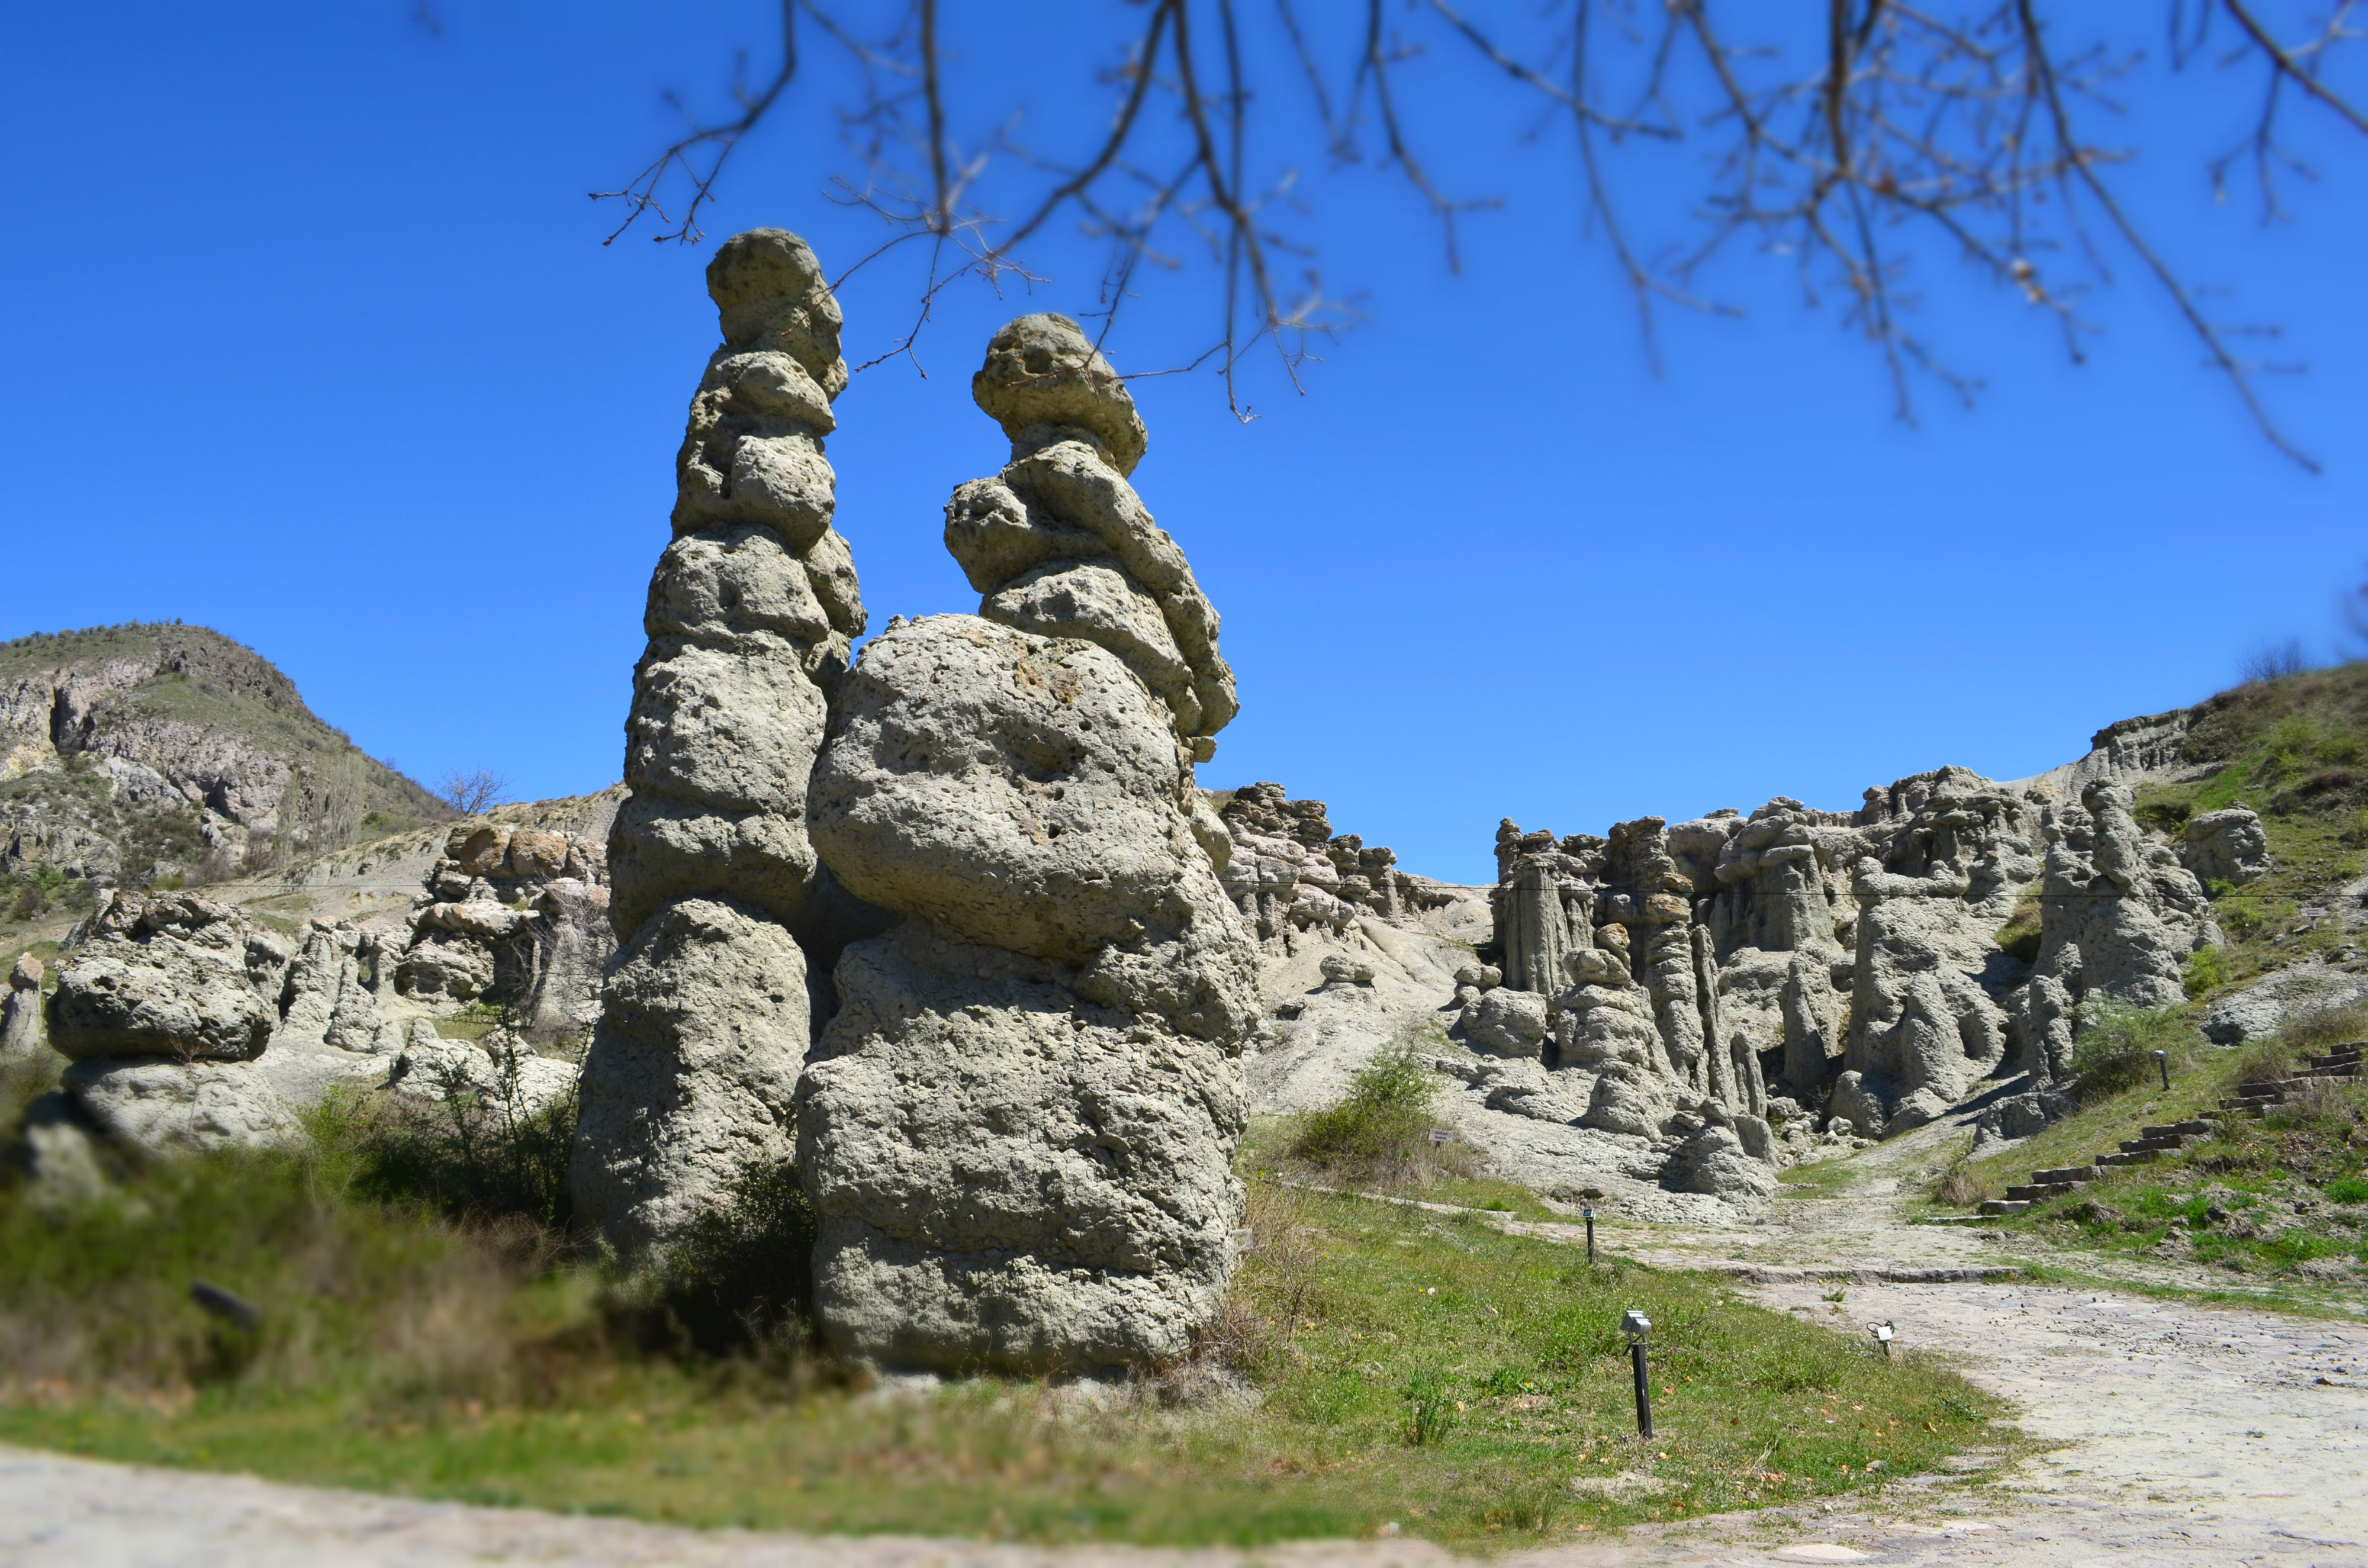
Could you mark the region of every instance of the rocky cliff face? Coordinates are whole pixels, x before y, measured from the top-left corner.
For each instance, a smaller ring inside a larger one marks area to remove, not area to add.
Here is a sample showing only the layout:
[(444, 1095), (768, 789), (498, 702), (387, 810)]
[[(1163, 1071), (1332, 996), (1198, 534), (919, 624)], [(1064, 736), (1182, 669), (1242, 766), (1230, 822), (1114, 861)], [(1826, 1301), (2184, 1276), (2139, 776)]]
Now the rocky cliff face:
[(156, 623), (23, 638), (0, 647), (0, 878), (54, 895), (61, 878), (90, 885), (143, 886), (159, 878), (213, 879), (317, 853), (450, 814), (427, 790), (367, 756), (310, 712), (288, 678), (262, 657), (205, 629)]
[(1232, 842), (1194, 786), (1193, 767), (1235, 710), (1231, 674), (1216, 649), (1218, 620), (1182, 556), (1127, 482), (1146, 439), (1122, 382), (1070, 321), (1032, 315), (996, 335), (973, 391), (1012, 439), (1012, 460), (997, 476), (962, 486), (947, 511), (946, 541), (984, 597), (980, 614), (893, 621), (848, 676), (832, 740), (812, 780), (810, 833), (832, 871), (852, 892), (899, 918), (893, 933), (848, 947), (836, 971), (840, 1010), (822, 1035), (798, 1089), (798, 1164), (823, 1227), (814, 1260), (815, 1306), (828, 1338), (844, 1352), (894, 1364), (1041, 1372), (1158, 1364), (1181, 1358), (1218, 1311), (1232, 1267), (1241, 1194), (1229, 1168), (1246, 1110), (1238, 1056), (1258, 1018), (1256, 949), (1218, 879)]

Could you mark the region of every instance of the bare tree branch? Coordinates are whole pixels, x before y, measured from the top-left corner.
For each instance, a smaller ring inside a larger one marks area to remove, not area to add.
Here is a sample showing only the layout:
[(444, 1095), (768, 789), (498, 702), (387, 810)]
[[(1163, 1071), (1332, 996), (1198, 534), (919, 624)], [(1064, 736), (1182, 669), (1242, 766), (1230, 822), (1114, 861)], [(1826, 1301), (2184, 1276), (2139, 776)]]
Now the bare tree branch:
[[(1489, 0), (1368, 0), (1355, 12), (1274, 0), (1263, 45), (1241, 0), (1131, 0), (1125, 35), (1096, 81), (1112, 95), (1109, 122), (1067, 148), (1030, 144), (1016, 113), (975, 133), (960, 129), (972, 82), (946, 67), (938, 0), (896, 0), (890, 23), (849, 25), (814, 0), (781, 0), (781, 67), (759, 91), (735, 87), (736, 116), (691, 129), (610, 198), (627, 203), (619, 234), (646, 215), (689, 244), (728, 159), (798, 78), (798, 13), (846, 58), (858, 91), (840, 125), (862, 172), (832, 176), (833, 199), (876, 213), (891, 233), (846, 275), (895, 258), (917, 273), (910, 328), (866, 366), (916, 354), (939, 297), (960, 278), (1032, 288), (1046, 281), (1024, 258), (1064, 214), (1108, 250), (1099, 276), (1100, 339), (1141, 287), (1213, 268), (1209, 347), (1175, 369), (1213, 366), (1237, 417), (1250, 417), (1236, 372), (1264, 339), (1294, 386), (1309, 339), (1349, 319), (1312, 269), (1287, 296), (1281, 274), (1309, 257), (1291, 161), (1294, 133), (1272, 108), (1276, 79), (1305, 93), (1328, 159), (1392, 170), (1439, 222), (1451, 268), (1462, 268), (1462, 216), (1499, 204), (1495, 194), (1453, 195), (1416, 149), (1441, 68), (1426, 34), (1572, 124), (1584, 225), (1605, 237), (1657, 369), (1655, 314), (1661, 302), (1730, 314), (1702, 285), (1748, 251), (1795, 268), (1806, 304), (1835, 298), (1840, 320), (1877, 350), (1903, 419), (1928, 381), (1968, 400), (1979, 386), (1917, 330), (1921, 267), (1949, 258), (2052, 322), (2076, 362), (2097, 327), (2078, 312), (2091, 287), (2112, 285), (2114, 245), (2137, 257), (2271, 444), (2306, 468), (2317, 465), (2282, 434), (2255, 387), (2270, 369), (2231, 347), (2262, 329), (2214, 322), (2114, 187), (2123, 153), (2096, 144), (2089, 125), (2122, 112), (2110, 95), (2141, 58), (2127, 47), (2057, 49), (2041, 0), (1824, 0), (1821, 11), (1720, 6), (1717, 0), (1535, 0), (1502, 27), (1483, 19)], [(2354, 0), (2338, 0), (2301, 42), (2281, 42), (2260, 0), (2167, 0), (2169, 56), (2175, 69), (2203, 50), (2215, 15), (2241, 35), (2222, 67), (2259, 62), (2265, 74), (2258, 116), (2243, 142), (2207, 165), (2217, 193), (2238, 167), (2249, 169), (2269, 219), (2284, 219), (2283, 182), (2316, 176), (2280, 138), (2284, 106), (2299, 95), (2363, 131), (2368, 117), (2336, 84), (2328, 63), (2361, 38)], [(1642, 246), (1619, 188), (1629, 140), (1706, 148), (1700, 189), (1682, 233)]]

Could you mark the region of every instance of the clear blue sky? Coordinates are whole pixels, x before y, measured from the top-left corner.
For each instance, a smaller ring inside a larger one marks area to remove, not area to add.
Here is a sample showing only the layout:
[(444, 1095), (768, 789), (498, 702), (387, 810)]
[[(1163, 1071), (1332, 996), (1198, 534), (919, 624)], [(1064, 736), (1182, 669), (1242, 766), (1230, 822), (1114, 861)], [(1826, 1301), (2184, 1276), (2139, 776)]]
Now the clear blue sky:
[[(1292, 392), (1261, 371), (1254, 424), (1235, 423), (1205, 374), (1138, 384), (1153, 445), (1134, 481), (1219, 606), (1244, 704), (1203, 783), (1276, 778), (1427, 874), (1483, 879), (1499, 816), (1567, 832), (1789, 795), (1847, 808), (1867, 785), (1949, 762), (2014, 778), (2072, 757), (2105, 722), (2192, 701), (2227, 684), (2246, 650), (2292, 635), (2327, 653), (2339, 595), (2368, 562), (2368, 151), (2295, 121), (2324, 165), (2294, 225), (2264, 231), (2248, 201), (2209, 202), (2201, 157), (2241, 131), (2249, 101), (2203, 77), (2132, 87), (2133, 203), (2192, 275), (2241, 285), (2228, 311), (2278, 321), (2310, 371), (2269, 393), (2327, 472), (2311, 478), (2268, 449), (2132, 268), (2091, 310), (2109, 330), (2078, 369), (2020, 308), (1932, 271), (1924, 324), (1990, 391), (1970, 414), (1927, 392), (1919, 428), (1896, 423), (1875, 359), (1772, 268), (1736, 267), (1721, 287), (1750, 308), (1741, 323), (1666, 319), (1664, 374), (1653, 376), (1604, 249), (1582, 238), (1561, 144), (1519, 145), (1497, 84), (1441, 59), (1421, 129), (1455, 187), (1514, 199), (1468, 222), (1461, 277), (1403, 186), (1302, 157), (1328, 283), (1370, 312)], [(441, 37), (407, 24), (409, 0), (329, 6), (30, 7), (12, 15), (0, 101), (16, 180), (0, 272), (6, 349), (0, 374), (0, 636), (142, 618), (211, 624), (277, 660), (322, 715), (416, 776), (484, 765), (526, 796), (587, 790), (615, 779), (647, 574), (664, 541), (684, 407), (716, 335), (698, 250), (600, 239), (609, 217), (585, 192), (618, 183), (666, 138), (665, 87), (712, 101), (737, 42), (769, 49), (757, 0), (632, 7), (445, 0)], [(939, 536), (946, 494), (1006, 455), (966, 386), (991, 328), (1020, 309), (1090, 309), (1091, 256), (1055, 245), (1032, 296), (956, 290), (911, 365), (867, 370), (839, 403), (839, 506), (873, 618), (976, 608)], [(712, 232), (773, 223), (806, 233), (835, 268), (876, 243), (877, 221), (825, 200), (819, 173), (838, 159), (822, 80), (741, 155)], [(1122, 370), (1162, 361), (1199, 329), (1190, 285), (1149, 298), (1111, 343)], [(884, 348), (910, 313), (910, 278), (882, 269), (845, 291), (851, 360)], [(957, 35), (985, 79), (1038, 35)], [(1035, 28), (1110, 6), (1012, 9)], [(2124, 5), (2149, 42), (2159, 6)]]

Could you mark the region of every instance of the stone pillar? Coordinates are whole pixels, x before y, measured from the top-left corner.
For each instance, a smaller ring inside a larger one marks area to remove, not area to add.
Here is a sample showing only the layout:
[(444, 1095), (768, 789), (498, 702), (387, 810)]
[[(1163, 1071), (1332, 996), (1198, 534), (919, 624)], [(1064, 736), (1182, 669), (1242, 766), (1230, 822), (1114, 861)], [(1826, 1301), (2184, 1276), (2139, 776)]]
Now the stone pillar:
[(865, 622), (848, 548), (833, 528), (836, 477), (823, 452), (848, 371), (839, 351), (840, 312), (811, 248), (783, 230), (754, 230), (725, 242), (706, 270), (723, 335), (693, 398), (677, 467), (672, 541), (656, 563), (643, 619), (649, 645), (636, 669), (623, 771), (629, 791), (609, 837), (610, 920), (621, 943), (586, 1055), (570, 1182), (577, 1218), (630, 1258), (663, 1249), (700, 1216), (727, 1210), (740, 1184), (791, 1162), (789, 1116), (815, 1010), (805, 954), (791, 932), (826, 881), (806, 835), (807, 792), (835, 692)]

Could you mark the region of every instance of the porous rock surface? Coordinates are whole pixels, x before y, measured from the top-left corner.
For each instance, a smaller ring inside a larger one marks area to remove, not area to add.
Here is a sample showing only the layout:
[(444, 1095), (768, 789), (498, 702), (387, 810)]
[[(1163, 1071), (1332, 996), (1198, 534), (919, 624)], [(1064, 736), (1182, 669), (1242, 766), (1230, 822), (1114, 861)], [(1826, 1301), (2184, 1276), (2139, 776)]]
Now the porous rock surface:
[(397, 992), (423, 1002), (467, 1002), (492, 992), (509, 999), (531, 1040), (586, 1031), (598, 1016), (598, 987), (617, 941), (609, 922), (605, 851), (590, 837), (563, 830), (473, 819), (453, 826), (411, 911), (411, 940), (393, 967)]
[(2267, 835), (2258, 814), (2247, 808), (2238, 806), (2198, 814), (2186, 822), (2178, 851), (2180, 861), (2201, 882), (2225, 881), (2238, 887), (2272, 870)]
[(665, 1249), (698, 1214), (729, 1208), (736, 1184), (791, 1158), (790, 1093), (814, 1027), (808, 959), (791, 927), (830, 903), (827, 881), (806, 835), (807, 789), (852, 639), (866, 625), (848, 549), (834, 528), (835, 475), (823, 452), (848, 373), (839, 351), (840, 312), (810, 247), (785, 231), (756, 229), (725, 242), (706, 271), (723, 335), (693, 397), (678, 460), (673, 536), (653, 574), (626, 735), (625, 799), (610, 829), (607, 913), (620, 944), (586, 1057), (570, 1185), (577, 1217), (628, 1257)]
[(368, 936), (351, 926), (313, 922), (292, 941), (254, 926), (229, 907), (187, 892), (140, 898), (109, 896), (69, 941), (46, 1015), (50, 1043), (72, 1061), (63, 1085), (79, 1112), (103, 1132), (150, 1152), (266, 1144), (293, 1134), (300, 1115), (338, 1085), (363, 1085), (385, 1077), (401, 1038), (377, 1005), (381, 954)]
[(798, 1085), (798, 1166), (820, 1220), (814, 1304), (826, 1335), (841, 1352), (891, 1365), (1047, 1372), (1159, 1364), (1183, 1358), (1219, 1309), (1233, 1263), (1241, 1198), (1230, 1165), (1246, 1111), (1238, 1053), (1258, 1019), (1257, 951), (1217, 877), (1229, 840), (1194, 787), (1192, 765), (1235, 710), (1232, 677), (1217, 650), (1218, 619), (1171, 539), (1156, 528), (1126, 479), (1145, 442), (1124, 387), (1072, 322), (1025, 317), (997, 334), (973, 390), (1013, 439), (1013, 460), (996, 478), (962, 485), (947, 510), (946, 541), (983, 596), (982, 614), (892, 621), (846, 679), (832, 740), (811, 780), (808, 832), (848, 892), (899, 918), (892, 932), (848, 946), (835, 971), (838, 1005)]
[(28, 1058), (36, 1055), (45, 1043), (41, 988), (46, 971), (41, 961), (28, 953), (19, 957), (10, 970), (6, 996), (0, 1000), (0, 1061)]

